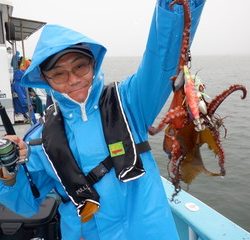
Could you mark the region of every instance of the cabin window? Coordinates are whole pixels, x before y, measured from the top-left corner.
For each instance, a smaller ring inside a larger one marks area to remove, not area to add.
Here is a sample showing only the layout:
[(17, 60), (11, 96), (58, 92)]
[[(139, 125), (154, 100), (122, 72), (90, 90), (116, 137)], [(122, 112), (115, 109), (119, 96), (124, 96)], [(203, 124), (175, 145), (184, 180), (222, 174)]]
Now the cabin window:
[(0, 10), (0, 44), (4, 44), (5, 43), (4, 39), (3, 24), (2, 17), (2, 13)]

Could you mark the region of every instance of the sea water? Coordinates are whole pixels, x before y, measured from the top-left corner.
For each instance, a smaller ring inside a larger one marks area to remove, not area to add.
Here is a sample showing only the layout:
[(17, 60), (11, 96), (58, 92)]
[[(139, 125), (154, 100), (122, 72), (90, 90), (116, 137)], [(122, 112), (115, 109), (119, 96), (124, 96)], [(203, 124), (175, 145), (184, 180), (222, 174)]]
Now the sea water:
[[(194, 74), (198, 73), (206, 87), (206, 93), (212, 98), (220, 93), (232, 84), (243, 84), (249, 91), (249, 95), (243, 100), (241, 100), (242, 92), (238, 91), (229, 96), (221, 105), (216, 112), (223, 119), (226, 132), (226, 138), (222, 138), (222, 145), (225, 152), (225, 161), (226, 177), (210, 177), (200, 174), (192, 183), (189, 187), (189, 193), (198, 198), (245, 229), (250, 231), (250, 129), (250, 56), (193, 56), (191, 69)], [(136, 57), (110, 57), (105, 59), (103, 67), (105, 74), (106, 82), (116, 81), (120, 81), (136, 71), (139, 64), (140, 58)], [(164, 134), (162, 132), (150, 138), (151, 147), (159, 166), (162, 175), (167, 177), (167, 164), (168, 160), (167, 156), (162, 149), (162, 145)], [(203, 160), (208, 170), (219, 171), (218, 162), (213, 153), (207, 149), (204, 145), (202, 149)], [(166, 105), (156, 119), (157, 124), (168, 110), (168, 105), (173, 96), (170, 96)], [(224, 133), (222, 129), (222, 137)], [(185, 189), (185, 184), (182, 188)]]
[[(224, 119), (224, 124), (227, 131), (226, 138), (222, 140), (222, 145), (225, 152), (225, 163), (226, 175), (224, 178), (218, 177), (208, 177), (202, 174), (195, 178), (189, 188), (189, 193), (198, 198), (248, 231), (250, 231), (250, 148), (249, 144), (250, 136), (250, 101), (249, 94), (245, 100), (241, 100), (241, 92), (235, 92), (225, 100), (216, 112)], [(192, 73), (197, 72), (206, 86), (206, 93), (212, 98), (228, 87), (232, 84), (243, 84), (250, 92), (250, 56), (193, 56), (192, 65)], [(114, 81), (120, 81), (136, 71), (140, 61), (139, 57), (107, 57), (103, 64), (103, 68), (106, 83)], [(162, 148), (162, 144), (164, 135), (163, 132), (149, 138), (150, 143), (162, 175), (167, 177), (167, 165), (168, 159)], [(202, 152), (204, 163), (208, 170), (219, 171), (218, 162), (210, 151), (203, 147)], [(168, 109), (172, 96), (170, 96), (167, 103), (157, 118), (155, 124), (160, 121)], [(19, 135), (23, 135), (28, 125), (13, 126)], [(0, 129), (0, 136), (4, 133), (2, 126)], [(185, 189), (185, 184), (182, 188)]]

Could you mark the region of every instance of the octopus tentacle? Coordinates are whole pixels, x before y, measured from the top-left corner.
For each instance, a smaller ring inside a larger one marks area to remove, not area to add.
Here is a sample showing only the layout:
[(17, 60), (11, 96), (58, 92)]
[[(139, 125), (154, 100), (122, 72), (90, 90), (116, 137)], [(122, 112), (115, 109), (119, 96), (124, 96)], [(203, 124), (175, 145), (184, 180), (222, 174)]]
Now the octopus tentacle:
[[(184, 156), (182, 150), (181, 144), (180, 143), (176, 138), (177, 130), (176, 130), (169, 128), (165, 131), (164, 145), (163, 143), (164, 152), (165, 151), (168, 155), (170, 151), (170, 160), (168, 166), (168, 173), (170, 177), (172, 182), (177, 190), (178, 189), (180, 188), (180, 180), (181, 176), (180, 171), (180, 164)], [(167, 142), (171, 144), (169, 144), (165, 143)], [(170, 146), (170, 150), (169, 148)]]
[[(179, 118), (186, 117), (187, 115), (186, 111), (181, 106), (177, 106), (176, 108), (170, 110), (166, 115), (161, 121), (157, 127), (150, 126), (148, 130), (150, 135), (154, 135), (158, 133), (163, 130), (166, 125), (170, 123), (172, 123), (176, 121), (176, 123), (175, 125), (177, 124), (177, 120), (179, 120)], [(180, 126), (174, 126), (177, 128), (179, 127), (180, 128), (184, 126), (184, 121)]]
[[(205, 100), (204, 87), (199, 79), (193, 77), (189, 71), (191, 58), (189, 54), (190, 37), (191, 17), (188, 0), (173, 0), (169, 5), (171, 9), (175, 3), (183, 5), (184, 13), (184, 26), (182, 38), (181, 52), (176, 75), (172, 77), (174, 95), (168, 111), (164, 118), (160, 122), (157, 127), (149, 127), (149, 134), (154, 135), (164, 129), (167, 124), (163, 144), (163, 149), (168, 155), (169, 160), (168, 167), (168, 173), (171, 181), (175, 188), (175, 191), (172, 196), (172, 200), (181, 189), (180, 181), (190, 184), (195, 177), (202, 172), (210, 176), (225, 176), (225, 170), (224, 165), (225, 155), (221, 143), (221, 138), (219, 130), (221, 126), (227, 131), (223, 123), (223, 118), (218, 117), (215, 113), (220, 104), (232, 93), (239, 90), (243, 91), (242, 99), (246, 98), (247, 90), (243, 85), (237, 84), (231, 86), (213, 99), (210, 103)], [(201, 152), (201, 146), (206, 143), (208, 147), (216, 155), (220, 169), (221, 170), (215, 173), (207, 170), (203, 162)]]
[(218, 129), (214, 129), (212, 132), (214, 136), (216, 144), (217, 144), (218, 150), (218, 154), (217, 152), (218, 158), (218, 163), (220, 167), (220, 174), (221, 176), (225, 176), (226, 172), (225, 171), (224, 164), (225, 160), (225, 156), (224, 151), (221, 145), (221, 141), (219, 135)]
[(181, 49), (181, 53), (179, 63), (179, 71), (182, 70), (183, 66), (187, 64), (188, 59), (188, 51), (190, 43), (189, 42), (190, 37), (191, 19), (191, 14), (188, 1), (186, 0), (175, 0), (170, 3), (169, 7), (172, 8), (175, 4), (179, 4), (183, 5), (184, 11), (184, 26)]
[(231, 85), (228, 89), (224, 91), (220, 94), (215, 97), (208, 105), (207, 109), (208, 115), (213, 115), (222, 102), (232, 93), (236, 91), (241, 90), (243, 92), (243, 96), (240, 98), (243, 99), (245, 98), (247, 94), (247, 90), (246, 89), (243, 85), (235, 84), (236, 85)]

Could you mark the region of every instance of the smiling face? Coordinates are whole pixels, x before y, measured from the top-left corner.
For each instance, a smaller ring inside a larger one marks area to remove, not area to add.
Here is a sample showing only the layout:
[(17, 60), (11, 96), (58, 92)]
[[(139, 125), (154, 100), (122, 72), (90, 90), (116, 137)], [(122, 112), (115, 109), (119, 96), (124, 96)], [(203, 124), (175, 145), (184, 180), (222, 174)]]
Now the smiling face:
[(43, 71), (43, 75), (53, 89), (61, 93), (64, 93), (74, 100), (80, 103), (84, 102), (86, 100), (90, 86), (92, 85), (94, 70), (93, 71), (94, 62), (91, 58), (85, 55), (80, 53), (76, 53), (72, 52), (73, 53), (68, 53), (64, 55), (57, 61), (55, 65), (51, 70), (47, 71)]

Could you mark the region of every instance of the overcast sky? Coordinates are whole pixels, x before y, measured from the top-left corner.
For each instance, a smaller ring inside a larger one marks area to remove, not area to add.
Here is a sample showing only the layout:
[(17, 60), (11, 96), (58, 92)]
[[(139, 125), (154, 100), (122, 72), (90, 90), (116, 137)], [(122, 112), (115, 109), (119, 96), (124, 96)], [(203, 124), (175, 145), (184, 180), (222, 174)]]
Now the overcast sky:
[[(14, 7), (13, 16), (67, 26), (81, 32), (101, 43), (108, 48), (108, 56), (135, 56), (142, 55), (145, 46), (151, 18), (153, 11), (155, 0), (73, 0), (69, 1), (63, 0), (12, 0)], [(192, 46), (192, 53), (196, 55), (210, 55), (214, 54), (225, 55), (233, 55), (238, 54), (250, 55), (250, 0), (207, 0), (201, 19), (197, 33)], [(26, 49), (26, 56), (31, 57), (40, 31), (38, 31), (26, 41), (25, 45)]]

